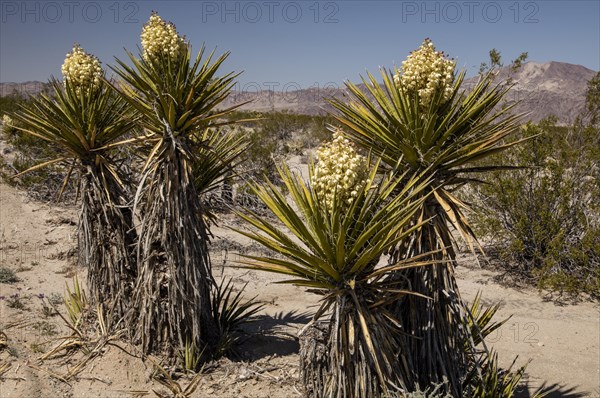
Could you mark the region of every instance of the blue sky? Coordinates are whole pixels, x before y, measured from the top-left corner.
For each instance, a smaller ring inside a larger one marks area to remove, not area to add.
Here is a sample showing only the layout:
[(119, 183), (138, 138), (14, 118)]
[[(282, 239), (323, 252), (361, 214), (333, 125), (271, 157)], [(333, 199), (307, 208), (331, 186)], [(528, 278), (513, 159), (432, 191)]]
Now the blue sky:
[(59, 77), (63, 58), (76, 41), (86, 50), (98, 56), (105, 65), (114, 63), (114, 56), (125, 59), (124, 47), (137, 52), (141, 27), (153, 10), (176, 24), (178, 31), (188, 37), (196, 51), (204, 42), (209, 49), (216, 48), (217, 52), (232, 51), (222, 71), (244, 71), (239, 78), (239, 87), (307, 88), (341, 84), (346, 79), (357, 81), (365, 71), (377, 72), (379, 66), (392, 67), (398, 64), (428, 36), (438, 48), (458, 60), (458, 66), (474, 73), (491, 48), (498, 48), (506, 62), (527, 50), (531, 61), (544, 62), (552, 60), (579, 64), (594, 70), (600, 70), (600, 1), (274, 1), (14, 1), (0, 0), (0, 81), (46, 80), (52, 75)]

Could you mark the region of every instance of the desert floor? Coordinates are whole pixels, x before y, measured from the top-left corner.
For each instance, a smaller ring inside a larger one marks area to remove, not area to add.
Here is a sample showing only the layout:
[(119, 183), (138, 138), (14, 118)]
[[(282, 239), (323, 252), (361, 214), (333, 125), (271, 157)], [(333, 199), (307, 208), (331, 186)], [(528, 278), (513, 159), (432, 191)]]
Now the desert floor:
[[(11, 366), (0, 381), (0, 397), (119, 397), (154, 396), (153, 390), (166, 392), (164, 387), (151, 378), (153, 371), (152, 362), (140, 360), (135, 348), (122, 343), (107, 347), (103, 353), (89, 362), (76, 378), (62, 382), (59, 377), (82, 361), (84, 354), (78, 353), (66, 358), (58, 358), (40, 362), (38, 358), (56, 343), (56, 339), (68, 333), (60, 316), (45, 316), (39, 294), (63, 296), (66, 284), (75, 275), (85, 282), (85, 270), (75, 267), (72, 255), (75, 242), (77, 212), (74, 207), (59, 207), (33, 201), (24, 193), (2, 183), (0, 190), (0, 265), (16, 270), (20, 281), (12, 284), (0, 284), (0, 328), (8, 338), (8, 347), (0, 352), (0, 362)], [(462, 264), (456, 271), (462, 295), (469, 301), (481, 290), (485, 304), (501, 302), (498, 319), (512, 315), (511, 319), (487, 341), (499, 352), (501, 366), (509, 366), (517, 355), (516, 365), (521, 365), (531, 359), (525, 378), (527, 385), (519, 395), (524, 398), (543, 385), (551, 397), (600, 397), (600, 306), (592, 302), (566, 303), (558, 304), (531, 287), (517, 289), (498, 282), (499, 272), (475, 266), (469, 256), (464, 253)], [(297, 332), (310, 318), (315, 309), (317, 297), (298, 288), (287, 285), (273, 284), (279, 279), (270, 275), (231, 267), (237, 257), (234, 251), (251, 249), (249, 242), (230, 230), (220, 227), (214, 229), (213, 269), (216, 277), (231, 276), (237, 288), (247, 284), (244, 296), (255, 297), (266, 305), (253, 324), (248, 327), (249, 337), (239, 349), (239, 355), (232, 359), (223, 359), (205, 369), (198, 388), (192, 397), (300, 397)], [(9, 308), (9, 301), (14, 301), (16, 294), (24, 308)], [(227, 215), (222, 224), (235, 224), (234, 219)], [(178, 381), (184, 388), (190, 380), (183, 376)]]

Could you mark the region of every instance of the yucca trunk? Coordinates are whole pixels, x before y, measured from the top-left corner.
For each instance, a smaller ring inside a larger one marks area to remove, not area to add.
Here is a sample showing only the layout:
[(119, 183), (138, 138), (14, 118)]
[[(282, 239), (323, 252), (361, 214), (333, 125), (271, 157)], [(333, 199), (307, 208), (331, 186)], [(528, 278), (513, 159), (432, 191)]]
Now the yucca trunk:
[(300, 338), (300, 368), (306, 396), (310, 398), (376, 398), (413, 389), (411, 385), (407, 385), (404, 381), (410, 378), (413, 371), (407, 361), (398, 361), (398, 354), (405, 350), (398, 330), (383, 310), (383, 306), (378, 308), (370, 308), (370, 304), (363, 299), (357, 297), (362, 293), (357, 288), (354, 298), (349, 294), (337, 297), (328, 320), (315, 322), (302, 331)]
[(456, 396), (462, 396), (462, 382), (467, 372), (467, 358), (464, 351), (464, 341), (469, 339), (468, 331), (463, 328), (465, 312), (451, 266), (439, 264), (422, 270), (405, 271), (403, 277), (410, 281), (413, 291), (429, 296), (431, 300), (415, 297), (406, 297), (400, 307), (409, 309), (398, 309), (395, 315), (400, 319), (404, 329), (412, 336), (407, 339), (409, 356), (415, 366), (416, 382), (423, 387), (434, 385), (447, 382), (446, 390)]
[(422, 218), (427, 219), (437, 214), (438, 221), (433, 219), (422, 227), (415, 236), (411, 246), (395, 253), (389, 258), (390, 265), (403, 259), (399, 253), (405, 253), (408, 257), (433, 252), (428, 258), (434, 265), (399, 271), (394, 279), (407, 283), (411, 291), (429, 297), (428, 299), (414, 295), (406, 295), (392, 307), (392, 312), (399, 321), (407, 335), (405, 339), (407, 350), (403, 355), (411, 364), (415, 377), (413, 381), (423, 388), (433, 385), (444, 384), (444, 390), (457, 397), (463, 396), (462, 385), (469, 367), (468, 353), (473, 351), (465, 348), (473, 347), (471, 331), (468, 327), (468, 310), (461, 298), (454, 274), (454, 268), (456, 264), (456, 257), (448, 230), (443, 228), (436, 228), (435, 222), (440, 222), (439, 218), (443, 211), (437, 203), (429, 203), (424, 207)]
[(210, 289), (213, 282), (208, 247), (208, 231), (203, 218), (197, 193), (191, 177), (191, 162), (180, 149), (187, 145), (186, 138), (165, 132), (163, 141), (151, 163), (144, 173), (135, 206), (141, 205), (144, 216), (141, 226), (138, 250), (138, 278), (134, 298), (134, 306), (139, 313), (129, 321), (136, 332), (135, 336), (142, 344), (144, 352), (166, 351), (172, 353), (174, 349), (192, 344), (199, 350), (206, 349), (203, 354), (210, 355), (218, 337), (218, 330), (211, 315)]
[(128, 205), (124, 190), (109, 173), (102, 173), (101, 168), (92, 161), (83, 164), (81, 171), (83, 175), (81, 180), (82, 204), (79, 219), (78, 237), (79, 245), (79, 260), (88, 270), (88, 284), (90, 293), (94, 301), (103, 305), (112, 322), (118, 322), (123, 318), (130, 307), (130, 300), (136, 278), (135, 248), (137, 237), (133, 224), (132, 210)]

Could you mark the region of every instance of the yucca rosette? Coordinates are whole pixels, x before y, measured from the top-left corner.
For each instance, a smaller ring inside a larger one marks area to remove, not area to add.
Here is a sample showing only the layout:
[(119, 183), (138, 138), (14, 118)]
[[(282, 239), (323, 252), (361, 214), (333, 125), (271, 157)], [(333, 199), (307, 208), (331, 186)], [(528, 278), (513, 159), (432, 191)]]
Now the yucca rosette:
[(122, 167), (124, 163), (123, 154), (116, 149), (124, 144), (124, 139), (136, 126), (137, 119), (124, 99), (107, 84), (99, 60), (75, 44), (72, 51), (68, 53), (62, 67), (63, 80), (51, 79), (47, 87), (48, 91), (29, 98), (13, 116), (19, 132), (41, 139), (49, 143), (57, 157), (40, 163), (20, 172), (17, 176), (48, 166), (62, 164), (65, 177), (58, 197), (59, 199), (73, 178), (81, 201), (77, 234), (78, 250), (78, 263), (87, 269), (87, 284), (91, 300), (104, 308), (107, 324), (116, 325), (130, 309), (129, 303), (136, 274), (136, 268), (133, 248), (137, 239), (129, 200), (128, 172)]

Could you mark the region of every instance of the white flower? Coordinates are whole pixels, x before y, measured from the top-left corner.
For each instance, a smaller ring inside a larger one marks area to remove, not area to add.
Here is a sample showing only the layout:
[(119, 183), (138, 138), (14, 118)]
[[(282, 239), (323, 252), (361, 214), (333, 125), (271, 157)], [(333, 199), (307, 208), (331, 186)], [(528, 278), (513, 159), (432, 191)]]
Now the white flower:
[(425, 108), (427, 108), (436, 94), (441, 90), (442, 94), (443, 102), (447, 101), (452, 96), (454, 76), (455, 62), (445, 58), (443, 52), (437, 52), (432, 42), (427, 38), (418, 50), (412, 52), (402, 64), (402, 68), (394, 77), (394, 81), (397, 86), (401, 85), (410, 93), (418, 95), (420, 104)]
[(68, 82), (78, 90), (97, 89), (100, 85), (104, 72), (98, 59), (92, 55), (87, 53), (76, 43), (71, 52), (67, 54), (61, 69), (64, 79), (65, 84)]
[(148, 60), (161, 54), (167, 55), (175, 59), (179, 58), (187, 51), (185, 41), (183, 37), (179, 36), (174, 25), (166, 22), (157, 14), (153, 12), (148, 21), (143, 27), (141, 35), (141, 40), (143, 52), (143, 57)]
[(11, 117), (9, 115), (5, 114), (4, 114), (2, 118), (2, 123), (5, 128), (9, 128), (13, 126), (13, 121)]
[(322, 146), (317, 152), (317, 157), (318, 161), (314, 173), (312, 184), (318, 197), (324, 201), (329, 211), (334, 211), (334, 196), (337, 200), (337, 204), (345, 206), (351, 203), (353, 198), (357, 197), (360, 192), (366, 183), (366, 179), (368, 175), (368, 167), (366, 158), (358, 154), (354, 146), (349, 140), (343, 137), (341, 130), (334, 131), (333, 141)]

